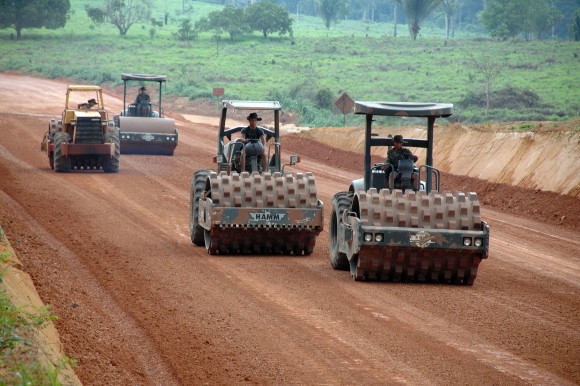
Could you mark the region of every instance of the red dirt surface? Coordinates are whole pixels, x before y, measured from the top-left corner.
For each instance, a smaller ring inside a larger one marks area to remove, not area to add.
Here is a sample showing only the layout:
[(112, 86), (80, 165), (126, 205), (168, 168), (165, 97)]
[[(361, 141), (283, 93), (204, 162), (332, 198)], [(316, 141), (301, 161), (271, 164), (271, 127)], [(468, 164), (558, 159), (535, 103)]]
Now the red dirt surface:
[[(479, 193), (483, 205), (482, 216), (491, 225), (490, 257), (482, 262), (474, 286), (353, 282), (346, 272), (334, 271), (329, 264), (327, 231), (320, 234), (312, 256), (209, 256), (204, 249), (190, 244), (188, 225), (190, 184), (194, 170), (212, 167), (216, 136), (215, 110), (195, 122), (184, 120), (177, 110), (170, 112), (178, 121), (180, 141), (174, 157), (123, 155), (119, 174), (83, 173), (60, 174), (50, 170), (46, 156), (38, 150), (50, 117), (61, 113), (66, 83), (61, 82), (0, 74), (0, 222), (45, 304), (50, 304), (60, 318), (56, 323), (66, 354), (79, 362), (76, 372), (83, 385), (302, 384), (426, 384), (445, 385), (488, 384), (528, 385), (533, 384), (573, 385), (580, 383), (580, 246), (577, 197), (517, 189), (460, 176), (443, 175), (444, 184)], [(334, 149), (313, 141), (287, 135), (283, 138), (284, 154), (297, 153), (304, 159), (294, 170), (314, 172), (319, 194), (328, 216), (332, 194), (345, 190), (362, 169), (362, 155)], [(106, 98), (112, 112), (120, 111), (121, 101), (114, 93)]]

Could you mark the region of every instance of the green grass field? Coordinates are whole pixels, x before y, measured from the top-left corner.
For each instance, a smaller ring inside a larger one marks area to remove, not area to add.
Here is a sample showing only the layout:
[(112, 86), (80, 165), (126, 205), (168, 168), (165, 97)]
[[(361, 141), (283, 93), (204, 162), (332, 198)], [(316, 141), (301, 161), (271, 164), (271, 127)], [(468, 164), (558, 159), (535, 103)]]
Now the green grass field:
[[(559, 41), (499, 42), (475, 35), (458, 33), (454, 39), (446, 41), (443, 29), (426, 24), (416, 42), (409, 39), (406, 25), (398, 25), (398, 38), (392, 37), (392, 25), (388, 23), (370, 23), (342, 21), (327, 31), (319, 18), (294, 15), (294, 38), (273, 36), (266, 39), (256, 33), (231, 43), (225, 33), (218, 42), (208, 32), (189, 42), (178, 41), (174, 36), (183, 18), (190, 17), (194, 21), (220, 6), (193, 2), (193, 11), (182, 13), (180, 0), (166, 0), (170, 23), (162, 28), (136, 23), (123, 38), (111, 24), (93, 26), (84, 10), (85, 0), (71, 0), (72, 15), (65, 28), (56, 30), (23, 30), (23, 40), (11, 40), (12, 30), (0, 30), (0, 71), (15, 70), (25, 74), (51, 78), (66, 77), (90, 84), (121, 83), (120, 74), (125, 72), (167, 74), (169, 79), (165, 93), (194, 98), (211, 97), (213, 88), (222, 86), (225, 90), (224, 98), (241, 99), (284, 99), (284, 107), (296, 110), (310, 126), (342, 124), (342, 115), (321, 109), (315, 98), (322, 90), (332, 97), (331, 103), (345, 91), (355, 100), (446, 102), (455, 103), (455, 118), (469, 122), (488, 120), (553, 120), (568, 119), (580, 116), (580, 43)], [(483, 52), (492, 56), (503, 68), (493, 85), (493, 91), (509, 87), (535, 92), (540, 98), (539, 106), (489, 110), (467, 105), (462, 101), (471, 93), (482, 93), (484, 84), (479, 73), (470, 66), (467, 59), (470, 55), (476, 58)], [(161, 21), (165, 9), (155, 8), (152, 16)]]

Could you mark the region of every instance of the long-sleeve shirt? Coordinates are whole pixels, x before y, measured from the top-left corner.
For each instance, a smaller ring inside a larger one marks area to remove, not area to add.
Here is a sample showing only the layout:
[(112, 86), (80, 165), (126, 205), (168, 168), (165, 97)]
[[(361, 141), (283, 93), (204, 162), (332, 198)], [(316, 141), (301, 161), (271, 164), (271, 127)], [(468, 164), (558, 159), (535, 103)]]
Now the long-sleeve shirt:
[(387, 156), (386, 163), (393, 165), (393, 167), (396, 171), (398, 168), (398, 164), (400, 160), (405, 159), (414, 159), (414, 155), (413, 154), (409, 149), (405, 148), (398, 149), (392, 148), (387, 152)]

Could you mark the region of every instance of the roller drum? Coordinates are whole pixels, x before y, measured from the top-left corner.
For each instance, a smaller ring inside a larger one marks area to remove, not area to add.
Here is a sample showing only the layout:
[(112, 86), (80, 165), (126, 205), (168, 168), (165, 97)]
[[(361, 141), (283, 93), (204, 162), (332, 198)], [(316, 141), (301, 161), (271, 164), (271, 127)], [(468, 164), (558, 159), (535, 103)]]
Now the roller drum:
[(293, 209), (318, 210), (322, 211), (321, 204), (318, 199), (314, 177), (311, 173), (283, 174), (278, 172), (261, 174), (244, 172), (239, 174), (234, 172), (229, 175), (225, 172), (211, 172), (209, 176), (210, 194), (214, 210), (235, 210), (242, 219), (261, 209), (275, 209), (288, 210), (287, 220), (293, 220), (289, 223), (281, 224), (260, 223), (256, 224), (232, 224), (222, 223), (218, 226), (212, 226), (209, 237), (206, 237), (206, 247), (210, 254), (277, 254), (310, 255), (313, 251), (317, 234), (322, 230), (322, 223), (309, 226), (304, 218), (297, 219), (292, 217), (298, 213)]
[[(402, 191), (385, 189), (378, 191), (372, 187), (368, 192), (358, 191), (358, 213), (362, 229), (371, 227), (384, 228), (386, 244), (363, 243), (358, 253), (350, 258), (351, 272), (355, 280), (411, 281), (443, 282), (472, 285), (476, 277), (478, 265), (487, 254), (457, 245), (452, 248), (429, 248), (429, 243), (439, 242), (448, 238), (449, 234), (464, 231), (479, 234), (487, 243), (486, 224), (481, 221), (480, 206), (476, 193), (451, 193)], [(395, 239), (396, 230), (414, 230), (415, 235), (425, 236), (425, 244), (410, 245)]]
[(139, 133), (162, 134), (175, 134), (175, 120), (168, 118), (157, 118), (135, 117), (118, 116), (118, 124), (122, 133)]

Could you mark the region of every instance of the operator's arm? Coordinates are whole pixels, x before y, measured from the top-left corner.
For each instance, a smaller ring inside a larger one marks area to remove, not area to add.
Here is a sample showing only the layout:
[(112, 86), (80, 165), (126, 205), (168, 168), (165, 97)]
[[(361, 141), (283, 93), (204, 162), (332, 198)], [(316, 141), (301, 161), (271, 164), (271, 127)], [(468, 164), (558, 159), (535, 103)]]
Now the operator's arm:
[(245, 128), (240, 131), (241, 135), (240, 142), (244, 143), (244, 144), (248, 142), (247, 137), (247, 128)]
[(394, 168), (397, 164), (397, 160), (398, 161), (396, 156), (395, 149), (391, 149), (387, 152), (387, 156), (386, 163), (392, 165)]

